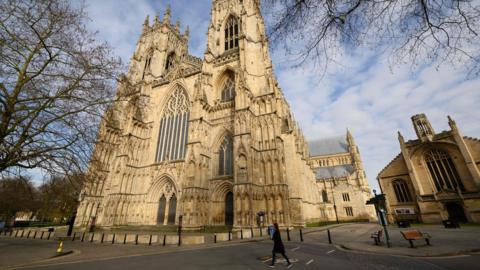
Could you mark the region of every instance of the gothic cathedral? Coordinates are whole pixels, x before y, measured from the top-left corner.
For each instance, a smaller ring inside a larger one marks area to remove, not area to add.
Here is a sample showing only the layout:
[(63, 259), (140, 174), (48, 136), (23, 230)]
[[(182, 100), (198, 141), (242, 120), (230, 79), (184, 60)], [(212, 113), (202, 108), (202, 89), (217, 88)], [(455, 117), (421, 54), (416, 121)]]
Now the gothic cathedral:
[[(264, 24), (258, 0), (213, 0), (207, 43), (203, 59), (188, 54), (189, 28), (181, 33), (179, 23), (171, 24), (171, 10), (167, 9), (162, 19), (155, 17), (152, 24), (146, 19), (127, 74), (118, 86), (117, 100), (106, 113), (100, 128), (98, 140), (89, 171), (93, 180), (84, 187), (84, 198), (79, 207), (76, 225), (89, 224), (93, 218), (98, 226), (130, 225), (159, 225), (178, 224), (180, 216), (184, 227), (193, 229), (208, 225), (230, 225), (236, 228), (257, 226), (261, 215), (266, 225), (276, 221), (282, 226), (303, 226), (308, 222), (326, 218), (322, 212), (326, 204), (322, 198), (307, 143), (274, 76)], [(363, 179), (359, 184), (368, 190), (368, 185)]]

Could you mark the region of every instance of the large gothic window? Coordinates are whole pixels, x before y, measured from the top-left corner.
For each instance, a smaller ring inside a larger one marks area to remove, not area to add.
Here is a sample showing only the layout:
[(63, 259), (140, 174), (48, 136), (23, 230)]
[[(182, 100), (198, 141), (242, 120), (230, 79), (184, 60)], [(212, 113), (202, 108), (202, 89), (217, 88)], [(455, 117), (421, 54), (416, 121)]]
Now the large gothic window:
[(169, 72), (173, 67), (174, 65), (175, 55), (173, 52), (169, 54), (166, 59), (165, 69), (165, 73)]
[(172, 94), (163, 110), (160, 125), (159, 137), (157, 147), (156, 161), (158, 162), (168, 160), (177, 160), (184, 159), (186, 150), (186, 146), (188, 135), (189, 107), (187, 94), (185, 90), (178, 85), (176, 89)]
[(233, 141), (231, 136), (225, 136), (225, 137), (219, 149), (219, 158), (218, 175), (232, 175), (233, 173)]
[(435, 149), (430, 151), (425, 154), (425, 161), (432, 178), (437, 191), (446, 190), (451, 190), (456, 191), (458, 188), (463, 191), (465, 190), (457, 171), (455, 167), (452, 159), (449, 154), (441, 150)]
[(221, 101), (224, 102), (229, 101), (234, 99), (235, 95), (235, 88), (234, 75), (230, 73), (229, 72), (228, 76), (223, 85), (221, 95)]
[(412, 201), (407, 184), (406, 183), (404, 180), (396, 180), (393, 182), (393, 186), (396, 197), (398, 202), (410, 202)]
[(225, 51), (232, 49), (239, 47), (238, 46), (239, 28), (237, 19), (233, 16), (230, 16), (228, 19), (224, 29), (225, 33)]

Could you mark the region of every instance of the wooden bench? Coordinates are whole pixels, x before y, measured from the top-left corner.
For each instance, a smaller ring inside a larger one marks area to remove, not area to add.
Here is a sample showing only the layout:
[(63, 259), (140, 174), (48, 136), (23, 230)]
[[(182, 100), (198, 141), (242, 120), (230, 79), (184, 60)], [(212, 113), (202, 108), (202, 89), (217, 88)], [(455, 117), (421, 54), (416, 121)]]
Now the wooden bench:
[(375, 245), (379, 245), (381, 241), (380, 239), (382, 235), (383, 230), (381, 229), (371, 234), (371, 238), (373, 238), (375, 243)]
[(430, 245), (430, 241), (428, 240), (432, 237), (427, 233), (423, 233), (418, 230), (410, 230), (406, 231), (401, 231), (401, 233), (405, 240), (408, 240), (411, 248), (414, 248), (413, 240), (416, 240), (425, 239), (427, 245)]

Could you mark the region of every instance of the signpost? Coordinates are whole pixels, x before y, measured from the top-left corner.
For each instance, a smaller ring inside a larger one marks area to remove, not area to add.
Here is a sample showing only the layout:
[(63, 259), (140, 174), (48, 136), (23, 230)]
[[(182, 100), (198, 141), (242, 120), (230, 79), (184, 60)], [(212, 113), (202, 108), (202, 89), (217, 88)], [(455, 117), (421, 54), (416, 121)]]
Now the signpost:
[(385, 194), (376, 194), (376, 190), (373, 190), (374, 194), (374, 197), (370, 199), (365, 203), (368, 204), (372, 204), (376, 207), (375, 208), (379, 221), (382, 226), (384, 230), (384, 231), (388, 249), (389, 248), (391, 247), (390, 239), (387, 228), (388, 222), (386, 213), (387, 214), (385, 202)]

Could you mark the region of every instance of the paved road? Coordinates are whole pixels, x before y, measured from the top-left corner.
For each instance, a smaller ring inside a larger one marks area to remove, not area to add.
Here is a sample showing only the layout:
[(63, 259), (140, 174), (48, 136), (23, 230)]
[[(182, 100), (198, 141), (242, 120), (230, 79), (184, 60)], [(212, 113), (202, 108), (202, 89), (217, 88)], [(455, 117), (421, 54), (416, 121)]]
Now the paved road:
[[(27, 268), (28, 269), (99, 269), (106, 270), (113, 269), (117, 270), (126, 269), (173, 269), (177, 270), (194, 269), (267, 269), (267, 262), (263, 262), (269, 254), (272, 246), (271, 241), (249, 243), (240, 243), (219, 247), (199, 247), (194, 250), (186, 250), (172, 249), (160, 251), (165, 253), (151, 254), (110, 254), (111, 258), (105, 258), (93, 257), (82, 259), (77, 256), (71, 256), (69, 260), (80, 260), (75, 262), (52, 262), (39, 266)], [(333, 269), (337, 270), (348, 269), (358, 270), (363, 269), (418, 269), (427, 270), (450, 269), (454, 270), (469, 269), (476, 269), (480, 261), (480, 254), (450, 258), (434, 259), (404, 257), (384, 255), (377, 255), (339, 250), (329, 244), (321, 244), (290, 242), (286, 244), (288, 257), (298, 260), (292, 269)], [(279, 263), (276, 269), (284, 269), (284, 265)]]

